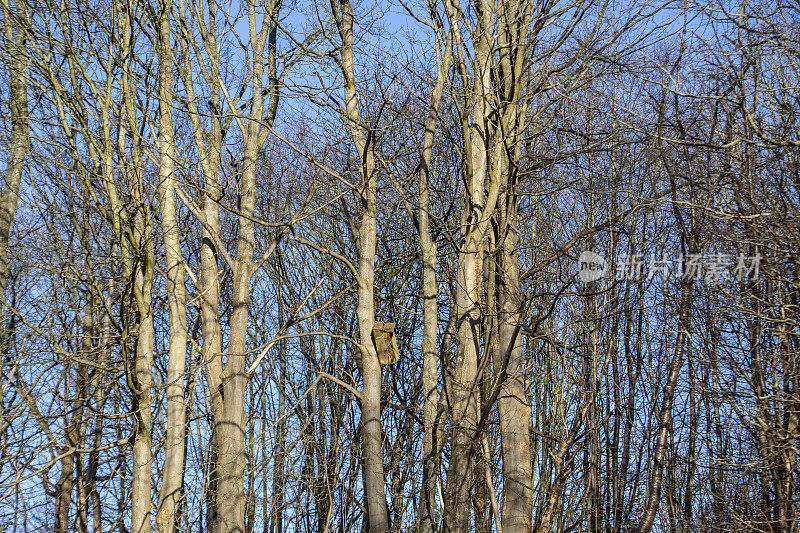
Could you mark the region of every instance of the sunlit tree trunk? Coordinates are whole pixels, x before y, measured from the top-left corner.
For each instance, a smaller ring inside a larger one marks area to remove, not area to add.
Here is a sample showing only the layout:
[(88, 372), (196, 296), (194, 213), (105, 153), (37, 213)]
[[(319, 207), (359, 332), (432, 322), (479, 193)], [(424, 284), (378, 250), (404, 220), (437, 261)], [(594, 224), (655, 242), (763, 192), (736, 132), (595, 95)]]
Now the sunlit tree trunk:
[[(202, 207), (202, 224), (200, 250), (199, 298), (202, 336), (201, 351), (213, 420), (222, 415), (222, 334), (220, 320), (220, 279), (222, 272), (219, 264), (217, 236), (220, 232), (220, 208), (221, 190), (220, 183), (222, 144), (224, 138), (223, 119), (221, 115), (220, 58), (217, 43), (216, 4), (211, 0), (206, 7), (180, 0), (179, 16), (182, 28), (188, 27), (187, 13), (208, 12), (208, 21), (202, 27), (206, 31), (201, 34), (203, 48), (209, 57), (206, 66), (208, 90), (208, 111), (210, 115), (207, 128), (203, 125), (194, 80), (192, 55), (195, 50), (194, 37), (183, 30), (180, 34), (182, 63), (180, 73), (187, 96), (186, 101), (187, 111), (203, 175)], [(218, 476), (217, 462), (219, 446), (215, 423), (212, 419), (209, 441), (208, 475), (204, 478), (206, 501), (206, 527), (213, 532), (217, 532), (218, 509), (217, 500)]]
[[(278, 104), (277, 53), (277, 28), (281, 0), (273, 0), (264, 6), (260, 22), (260, 28), (256, 29), (257, 5), (249, 4), (247, 10), (250, 27), (250, 45), (253, 53), (251, 87), (250, 113), (246, 119), (236, 118), (243, 135), (243, 146), (239, 195), (240, 199), (236, 256), (231, 265), (232, 273), (231, 315), (229, 325), (229, 337), (224, 370), (222, 374), (222, 413), (215, 422), (215, 429), (219, 442), (219, 485), (217, 499), (219, 518), (219, 533), (244, 533), (246, 500), (244, 488), (245, 448), (246, 441), (244, 404), (246, 389), (249, 377), (246, 365), (251, 292), (250, 287), (253, 276), (263, 261), (255, 262), (255, 218), (258, 157), (274, 122)], [(280, 237), (276, 236), (269, 246), (262, 259), (269, 257), (274, 250)], [(269, 85), (264, 85), (265, 59), (268, 67)], [(269, 94), (268, 105), (264, 101)]]
[[(489, 137), (488, 118), (489, 114), (491, 37), (493, 21), (493, 6), (487, 0), (483, 0), (480, 5), (478, 26), (476, 30), (477, 40), (474, 45), (474, 77), (470, 102), (472, 118), (462, 114), (462, 128), (467, 146), (468, 162), (465, 178), (465, 204), (456, 278), (456, 295), (458, 352), (453, 370), (451, 420), (453, 434), (444, 505), (444, 531), (449, 532), (465, 532), (470, 530), (471, 503), (474, 473), (474, 455), (478, 416), (477, 409), (477, 369), (480, 347), (481, 287), (486, 236), (497, 199), (498, 176), (487, 177), (487, 156)], [(464, 71), (463, 58), (459, 58), (459, 70)], [(484, 189), (488, 181), (490, 194)]]
[[(439, 357), (437, 347), (438, 321), (438, 285), (436, 275), (437, 245), (432, 237), (430, 221), (430, 201), (431, 191), (430, 184), (434, 137), (439, 118), (439, 108), (452, 61), (452, 31), (448, 31), (446, 39), (442, 46), (441, 60), (438, 64), (437, 79), (431, 95), (429, 111), (426, 119), (420, 160), (419, 183), (419, 228), (422, 257), (423, 337), (422, 341), (423, 361), (423, 484), (423, 495), (419, 513), (421, 517), (420, 530), (424, 533), (432, 533), (434, 525), (434, 513), (436, 506), (436, 493), (439, 480), (435, 441), (435, 429), (437, 409), (439, 404), (438, 387), (438, 377)], [(437, 31), (437, 43), (441, 44), (441, 33)]]
[[(134, 60), (131, 37), (134, 30), (134, 15), (130, 7), (119, 0), (115, 0), (119, 39), (118, 60), (121, 64), (121, 120), (114, 148), (123, 158), (120, 173), (125, 182), (134, 212), (122, 218), (127, 211), (122, 206), (122, 199), (117, 195), (114, 180), (119, 178), (115, 174), (111, 146), (105, 152), (104, 178), (116, 221), (116, 234), (127, 253), (124, 258), (125, 272), (131, 282), (132, 304), (136, 319), (134, 334), (133, 355), (129, 378), (133, 396), (133, 412), (136, 430), (133, 445), (131, 480), (131, 525), (133, 533), (150, 533), (152, 526), (152, 395), (154, 335), (154, 311), (152, 304), (155, 255), (150, 210), (140, 162), (143, 158), (141, 139), (131, 134), (139, 128), (136, 94), (136, 85), (139, 80), (135, 77)], [(128, 136), (136, 140), (130, 148), (125, 147)], [(108, 114), (103, 122), (105, 126), (110, 125), (111, 118)]]
[(517, 201), (513, 182), (505, 192), (501, 209), (504, 215), (502, 241), (499, 251), (501, 260), (500, 265), (499, 349), (497, 366), (501, 367), (506, 356), (504, 381), (498, 400), (499, 419), (503, 459), (503, 500), (502, 517), (504, 531), (530, 531), (533, 511), (532, 469), (529, 428), (531, 423), (531, 406), (528, 400), (524, 381), (522, 359), (522, 337), (520, 330), (523, 317), (523, 298), (520, 287), (517, 252)]
[(374, 146), (370, 140), (360, 112), (354, 63), (353, 44), (354, 15), (349, 0), (332, 0), (331, 4), (341, 40), (339, 66), (344, 78), (345, 110), (352, 139), (359, 157), (361, 178), (360, 195), (363, 209), (358, 230), (357, 292), (358, 296), (357, 310), (363, 383), (361, 394), (361, 438), (363, 478), (370, 532), (383, 533), (390, 531), (385, 489), (385, 469), (382, 442), (381, 415), (381, 368), (372, 338), (372, 332), (375, 320), (374, 297), (375, 259), (377, 236), (377, 175)]
[(159, 2), (158, 18), (157, 22), (159, 33), (157, 42), (159, 90), (159, 177), (158, 188), (166, 263), (167, 298), (169, 309), (169, 356), (166, 387), (167, 403), (167, 425), (163, 479), (156, 518), (156, 529), (163, 533), (170, 533), (177, 530), (179, 523), (178, 509), (183, 485), (183, 476), (185, 465), (185, 445), (186, 405), (184, 389), (187, 339), (186, 310), (186, 294), (183, 257), (180, 248), (180, 230), (176, 215), (175, 166), (176, 149), (174, 140), (172, 79), (173, 57), (171, 39), (172, 3), (168, 0)]
[(11, 125), (11, 144), (9, 148), (4, 187), (0, 199), (0, 301), (4, 301), (4, 295), (10, 273), (9, 260), (9, 235), (16, 211), (26, 154), (30, 143), (26, 72), (28, 63), (26, 50), (28, 13), (26, 0), (15, 0), (12, 8), (9, 2), (3, 2), (4, 34), (4, 61), (7, 65), (9, 76), (8, 88)]

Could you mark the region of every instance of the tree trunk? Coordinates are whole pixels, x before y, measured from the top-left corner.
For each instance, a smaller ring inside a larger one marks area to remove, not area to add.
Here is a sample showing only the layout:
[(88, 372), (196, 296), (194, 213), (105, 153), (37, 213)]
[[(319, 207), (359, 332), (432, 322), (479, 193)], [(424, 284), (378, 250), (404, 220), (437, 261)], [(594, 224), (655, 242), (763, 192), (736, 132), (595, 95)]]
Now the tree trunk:
[(422, 257), (423, 336), (422, 342), (423, 362), (423, 374), (422, 378), (424, 399), (423, 412), (423, 483), (421, 504), (419, 512), (421, 516), (420, 529), (422, 533), (433, 533), (436, 502), (436, 493), (439, 477), (434, 434), (438, 404), (438, 357), (437, 344), (438, 322), (438, 286), (436, 275), (437, 246), (431, 235), (430, 220), (430, 176), (434, 137), (439, 118), (438, 111), (452, 59), (452, 30), (443, 46), (443, 57), (440, 63), (435, 86), (432, 92), (429, 110), (425, 125), (420, 162), (419, 185), (419, 228)]
[(17, 206), (26, 154), (30, 143), (26, 75), (27, 64), (26, 39), (28, 16), (26, 0), (15, 0), (14, 5), (15, 11), (11, 12), (8, 3), (4, 2), (4, 28), (6, 45), (8, 48), (5, 52), (9, 75), (9, 95), (11, 126), (11, 142), (5, 179), (5, 187), (0, 198), (0, 301), (4, 301), (5, 290), (8, 284), (10, 274), (9, 257), (9, 237)]
[[(278, 346), (280, 371), (278, 384), (278, 419), (274, 449), (274, 460), (272, 490), (272, 505), (269, 517), (269, 533), (283, 533), (283, 518), (286, 451), (286, 424), (284, 418), (286, 414), (286, 392), (288, 345), (286, 338), (278, 341)], [(283, 284), (285, 283), (282, 257), (278, 249), (279, 264), (278, 269), (279, 273), (275, 281), (277, 294), (277, 306), (279, 323), (283, 324), (286, 319), (283, 302)], [(266, 477), (265, 475), (264, 501), (267, 501)], [(264, 505), (265, 523), (267, 522), (267, 506)], [(264, 447), (266, 457), (266, 441)], [(266, 398), (262, 401), (266, 402)]]
[[(72, 523), (70, 519), (70, 509), (73, 502), (72, 495), (76, 480), (76, 453), (69, 453), (71, 449), (79, 447), (81, 438), (81, 426), (83, 422), (84, 392), (86, 374), (82, 364), (76, 369), (75, 376), (73, 404), (69, 410), (72, 414), (67, 419), (65, 415), (65, 447), (59, 451), (69, 454), (61, 459), (61, 472), (56, 487), (55, 493), (56, 503), (54, 532), (59, 533), (66, 533), (71, 530)], [(69, 386), (69, 376), (70, 368), (68, 364), (66, 371), (66, 382)], [(84, 349), (86, 340), (84, 337)]]
[(180, 233), (176, 213), (176, 198), (174, 170), (176, 151), (174, 142), (172, 79), (173, 58), (171, 44), (171, 25), (172, 2), (159, 2), (159, 31), (158, 48), (159, 104), (160, 115), (159, 130), (159, 178), (158, 189), (160, 200), (162, 231), (165, 245), (167, 293), (169, 312), (169, 356), (166, 387), (167, 403), (167, 424), (163, 478), (156, 520), (156, 529), (162, 533), (170, 533), (177, 530), (179, 523), (178, 509), (182, 491), (185, 462), (185, 443), (186, 403), (184, 389), (187, 337), (186, 312), (186, 295), (183, 258), (180, 248)]
[(145, 246), (146, 259), (141, 267), (137, 268), (136, 277), (137, 306), (140, 319), (138, 326), (138, 334), (135, 344), (135, 360), (134, 364), (135, 378), (135, 406), (134, 413), (136, 424), (136, 433), (133, 445), (132, 491), (132, 533), (149, 533), (151, 529), (152, 507), (151, 485), (152, 461), (152, 421), (151, 416), (153, 349), (154, 344), (153, 331), (153, 312), (151, 308), (152, 294), (153, 266), (152, 243)]
[[(222, 144), (225, 135), (222, 129), (222, 117), (218, 114), (221, 107), (221, 90), (219, 77), (212, 77), (209, 81), (208, 105), (210, 114), (207, 130), (202, 122), (194, 85), (192, 54), (195, 45), (185, 33), (181, 31), (181, 53), (183, 60), (180, 72), (187, 95), (187, 112), (203, 172), (203, 186), (202, 225), (200, 251), (199, 295), (202, 336), (201, 354), (209, 395), (210, 410), (212, 418), (209, 440), (209, 454), (207, 475), (204, 479), (205, 486), (206, 528), (211, 532), (217, 531), (218, 512), (217, 497), (218, 479), (217, 460), (219, 451), (216, 421), (222, 414), (222, 334), (220, 322), (220, 281), (219, 252), (215, 238), (220, 232), (219, 200), (221, 196), (220, 183)], [(219, 72), (219, 51), (205, 42), (210, 64), (205, 67), (214, 72)], [(189, 23), (185, 16), (187, 8), (185, 2), (181, 0), (179, 14), (181, 26), (186, 27)], [(215, 12), (211, 3), (209, 9), (209, 32), (216, 31)], [(213, 33), (207, 42), (213, 42)]]
[[(483, 271), (483, 257), (486, 235), (497, 198), (497, 192), (487, 197), (484, 191), (487, 165), (488, 135), (487, 118), (489, 113), (488, 102), (491, 87), (489, 65), (493, 11), (488, 1), (483, 0), (479, 28), (480, 37), (475, 45), (475, 69), (471, 100), (472, 120), (466, 114), (461, 117), (469, 156), (465, 181), (466, 188), (464, 217), (463, 221), (464, 235), (458, 254), (458, 264), (456, 276), (456, 295), (458, 352), (453, 372), (451, 418), (453, 437), (445, 494), (444, 527), (445, 532), (465, 532), (470, 530), (471, 493), (474, 474), (474, 450), (477, 426), (477, 368), (480, 346), (481, 313), (480, 308)], [(491, 179), (491, 187), (496, 188), (496, 179)]]
[(348, 0), (342, 0), (335, 13), (341, 41), (340, 68), (343, 74), (347, 117), (351, 134), (361, 163), (361, 196), (363, 211), (359, 227), (357, 276), (358, 288), (358, 303), (357, 307), (363, 387), (361, 393), (361, 436), (364, 486), (370, 533), (385, 533), (390, 531), (385, 489), (385, 469), (382, 445), (381, 414), (381, 368), (372, 338), (372, 332), (375, 320), (374, 303), (374, 276), (377, 235), (377, 179), (375, 163), (374, 146), (370, 143), (360, 114), (353, 59), (353, 10)]
[[(254, 274), (261, 262), (254, 263), (255, 241), (255, 213), (258, 157), (275, 118), (279, 97), (276, 69), (276, 42), (278, 14), (281, 4), (280, 0), (273, 0), (265, 7), (259, 31), (255, 29), (256, 5), (247, 5), (248, 17), (251, 22), (250, 43), (253, 51), (250, 114), (245, 121), (238, 121), (243, 135), (243, 153), (240, 176), (238, 231), (235, 262), (231, 265), (233, 275), (229, 339), (224, 372), (222, 376), (222, 412), (215, 425), (219, 444), (219, 489), (217, 501), (219, 516), (219, 533), (244, 533), (246, 500), (244, 488), (245, 448), (245, 426), (244, 399), (249, 378), (246, 366), (250, 296), (250, 285)], [(265, 56), (268, 41), (269, 90), (264, 90)], [(279, 233), (264, 254), (264, 260), (276, 249)], [(264, 117), (266, 94), (270, 96), (266, 117)]]
[(259, 147), (254, 129), (259, 127), (251, 123), (246, 139), (242, 168), (240, 198), (243, 216), (239, 216), (239, 230), (236, 261), (233, 276), (229, 341), (222, 380), (223, 396), (222, 416), (216, 421), (216, 431), (219, 442), (219, 489), (217, 502), (219, 514), (219, 533), (244, 533), (245, 496), (244, 490), (245, 442), (245, 428), (244, 403), (247, 380), (245, 361), (246, 357), (250, 298), (250, 285), (253, 273), (254, 233), (253, 215), (255, 207), (256, 163)]
[[(667, 380), (663, 390), (663, 399), (658, 418), (658, 429), (647, 492), (644, 515), (639, 527), (640, 533), (649, 533), (654, 523), (658, 508), (663, 482), (664, 471), (667, 459), (669, 433), (672, 425), (672, 406), (678, 378), (682, 367), (684, 352), (689, 339), (691, 320), (693, 280), (683, 275), (680, 282), (679, 327), (675, 347), (674, 354), (668, 368)], [(689, 246), (689, 254), (697, 253), (693, 246)]]
[[(218, 262), (216, 245), (211, 235), (212, 231), (219, 231), (220, 225), (219, 209), (214, 196), (220, 189), (217, 175), (213, 171), (219, 172), (219, 161), (220, 153), (216, 146), (209, 146), (209, 156), (213, 161), (210, 171), (205, 171), (204, 214), (206, 222), (203, 227), (200, 253), (201, 271), (201, 282), (200, 308), (202, 324), (202, 356), (214, 422), (222, 413), (222, 335), (220, 323), (220, 295), (219, 280), (221, 273)], [(210, 468), (208, 476), (206, 522), (210, 531), (216, 531), (218, 508), (216, 500), (218, 472), (216, 467), (219, 450), (216, 424), (212, 422), (210, 442)], [(212, 130), (212, 135), (219, 135), (219, 131)]]
[(55, 496), (56, 500), (55, 505), (55, 520), (54, 533), (67, 533), (70, 528), (69, 514), (74, 480), (74, 455), (70, 454), (61, 460), (61, 472), (58, 480), (56, 486)]
[(503, 239), (501, 247), (499, 330), (499, 357), (508, 356), (505, 368), (505, 377), (498, 400), (499, 417), (503, 462), (503, 504), (502, 511), (503, 529), (508, 532), (529, 532), (532, 526), (533, 503), (532, 468), (529, 429), (531, 422), (531, 406), (527, 398), (523, 374), (521, 336), (518, 331), (522, 320), (522, 296), (520, 288), (517, 254), (517, 200), (512, 184), (508, 187), (500, 211), (506, 215), (502, 225)]

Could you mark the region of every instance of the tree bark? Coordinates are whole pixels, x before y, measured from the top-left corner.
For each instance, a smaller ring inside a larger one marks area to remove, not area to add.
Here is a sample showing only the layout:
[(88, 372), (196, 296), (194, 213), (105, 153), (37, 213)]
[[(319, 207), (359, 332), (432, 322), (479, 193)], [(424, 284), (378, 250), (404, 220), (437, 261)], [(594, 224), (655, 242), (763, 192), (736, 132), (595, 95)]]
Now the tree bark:
[[(487, 196), (484, 190), (487, 166), (489, 98), (491, 87), (489, 62), (490, 58), (493, 9), (488, 0), (483, 0), (479, 12), (479, 23), (476, 32), (478, 39), (474, 47), (474, 76), (471, 99), (472, 120), (466, 115), (462, 115), (462, 124), (469, 155), (465, 180), (466, 189), (464, 218), (462, 224), (463, 238), (458, 254), (458, 264), (456, 276), (456, 295), (458, 351), (453, 374), (451, 416), (453, 435), (445, 495), (444, 528), (446, 532), (465, 532), (470, 530), (471, 491), (474, 474), (474, 450), (477, 426), (477, 366), (480, 348), (481, 286), (483, 275), (483, 257), (486, 235), (497, 199), (497, 177), (490, 177), (489, 182), (493, 192)], [(460, 57), (460, 70), (464, 70), (463, 61)]]
[[(438, 358), (437, 344), (438, 322), (438, 286), (436, 275), (437, 246), (432, 237), (430, 225), (430, 177), (434, 138), (439, 116), (438, 112), (452, 60), (452, 29), (442, 47), (442, 58), (438, 65), (437, 79), (431, 95), (429, 111), (425, 124), (420, 162), (419, 185), (419, 228), (422, 257), (423, 337), (422, 341), (423, 363), (423, 478), (423, 494), (420, 512), (421, 516), (420, 529), (423, 533), (433, 533), (436, 502), (436, 492), (439, 478), (435, 441), (435, 429), (437, 409), (439, 404), (438, 391)], [(441, 41), (437, 32), (437, 44)]]
[[(283, 533), (284, 520), (283, 515), (285, 485), (286, 481), (285, 466), (287, 456), (286, 449), (286, 424), (284, 419), (286, 414), (286, 392), (288, 345), (286, 338), (278, 341), (278, 348), (280, 363), (278, 386), (278, 420), (274, 448), (274, 460), (272, 486), (272, 504), (268, 514), (268, 507), (264, 504), (264, 516), (265, 524), (269, 520), (269, 533)], [(285, 282), (283, 257), (279, 248), (276, 253), (278, 262), (276, 282), (278, 319), (281, 324), (285, 323), (286, 317), (283, 300), (283, 286)], [(267, 501), (266, 475), (264, 477), (264, 501)], [(266, 457), (266, 442), (264, 442), (263, 449)], [(266, 402), (266, 398), (262, 401)]]
[[(133, 395), (133, 412), (136, 428), (133, 444), (131, 523), (133, 533), (150, 533), (152, 526), (152, 382), (154, 335), (154, 311), (152, 301), (155, 255), (151, 219), (140, 163), (142, 156), (141, 140), (136, 137), (129, 157), (126, 142), (127, 135), (138, 127), (135, 95), (137, 78), (133, 78), (131, 35), (133, 31), (133, 16), (128, 6), (118, 0), (116, 6), (119, 11), (121, 78), (121, 123), (118, 129), (115, 150), (126, 158), (120, 170), (130, 195), (134, 211), (123, 219), (121, 215), (126, 211), (115, 191), (111, 207), (117, 215), (117, 237), (130, 254), (124, 257), (126, 273), (132, 281), (133, 308), (136, 318), (133, 370), (131, 382)], [(115, 174), (112, 161), (108, 160), (105, 167), (107, 190), (114, 188)], [(110, 158), (112, 154), (108, 149), (105, 157)]]
[[(204, 70), (210, 73), (206, 80), (208, 84), (208, 104), (210, 117), (207, 130), (202, 121), (194, 81), (192, 55), (196, 49), (191, 35), (181, 31), (181, 54), (183, 58), (180, 73), (187, 96), (187, 114), (191, 123), (194, 140), (203, 172), (202, 222), (200, 258), (199, 294), (202, 337), (201, 354), (209, 395), (212, 418), (209, 445), (208, 473), (205, 479), (206, 527), (211, 532), (217, 532), (218, 513), (217, 494), (219, 473), (217, 467), (219, 448), (216, 421), (222, 414), (222, 334), (220, 320), (220, 270), (216, 237), (220, 232), (220, 221), (219, 202), (221, 195), (220, 182), (222, 145), (225, 134), (221, 115), (220, 58), (216, 42), (216, 9), (213, 1), (207, 5), (208, 23), (202, 26), (207, 31), (200, 35), (209, 60)], [(190, 27), (186, 15), (187, 11), (194, 13), (205, 10), (205, 6), (187, 6), (185, 0), (180, 0), (180, 27)]]
[[(683, 276), (680, 282), (679, 327), (673, 356), (669, 364), (666, 384), (663, 389), (663, 398), (658, 417), (658, 430), (652, 462), (643, 517), (639, 527), (639, 533), (649, 533), (655, 521), (663, 483), (664, 471), (667, 459), (669, 434), (672, 423), (672, 407), (678, 378), (682, 367), (684, 351), (689, 340), (691, 321), (693, 280)], [(690, 254), (696, 253), (696, 249), (690, 245)]]
[(9, 95), (11, 126), (11, 142), (5, 179), (5, 186), (0, 197), (0, 301), (5, 302), (4, 296), (10, 276), (9, 253), (9, 242), (10, 232), (16, 211), (26, 154), (30, 145), (26, 73), (28, 61), (26, 49), (28, 14), (26, 0), (15, 0), (13, 13), (7, 2), (3, 3), (4, 10), (5, 54), (9, 75)]
[(377, 178), (374, 148), (360, 114), (353, 54), (353, 31), (354, 15), (349, 0), (340, 0), (339, 6), (332, 0), (332, 9), (335, 15), (341, 41), (339, 65), (344, 78), (344, 85), (346, 112), (350, 130), (361, 164), (361, 198), (363, 210), (358, 230), (358, 259), (357, 270), (358, 296), (357, 313), (359, 324), (360, 349), (363, 386), (361, 393), (361, 427), (363, 478), (370, 533), (385, 533), (389, 531), (389, 520), (385, 489), (385, 469), (382, 445), (381, 412), (381, 368), (372, 338), (372, 332), (375, 320), (374, 303), (374, 274), (377, 236)]
[(151, 475), (152, 469), (152, 419), (151, 414), (153, 351), (153, 313), (151, 308), (153, 271), (152, 257), (152, 244), (148, 244), (147, 258), (135, 274), (138, 312), (141, 318), (138, 325), (138, 333), (135, 344), (135, 360), (134, 364), (135, 380), (135, 397), (134, 412), (136, 424), (136, 432), (133, 448), (132, 489), (132, 532), (137, 533), (149, 533), (151, 529), (152, 507)]
[(525, 532), (530, 531), (532, 526), (533, 502), (532, 469), (529, 428), (531, 424), (531, 406), (528, 400), (523, 375), (521, 337), (518, 333), (522, 320), (522, 297), (519, 279), (519, 267), (516, 254), (517, 246), (517, 201), (512, 184), (505, 193), (501, 212), (504, 212), (503, 239), (500, 250), (501, 260), (500, 278), (499, 339), (500, 354), (508, 354), (504, 381), (498, 400), (498, 406), (503, 462), (503, 499), (502, 510), (503, 530), (510, 532), (514, 531)]
[[(667, 380), (663, 388), (663, 401), (657, 418), (658, 428), (649, 476), (643, 514), (639, 527), (639, 533), (649, 533), (654, 524), (660, 502), (668, 451), (669, 437), (672, 427), (672, 409), (677, 383), (683, 363), (684, 355), (690, 342), (694, 283), (695, 272), (683, 271), (679, 282), (678, 329), (673, 355), (667, 368)], [(658, 147), (667, 174), (673, 187), (673, 201), (672, 210), (680, 230), (681, 241), (687, 254), (683, 260), (687, 261), (698, 254), (700, 232), (694, 209), (689, 211), (689, 224), (684, 218), (684, 214), (678, 209), (676, 187), (676, 178), (679, 174), (673, 166), (663, 146)], [(688, 180), (690, 200), (696, 202), (695, 184)], [(659, 143), (662, 143), (661, 130), (663, 126), (659, 123)], [(662, 120), (664, 111), (660, 109), (659, 119)], [(685, 161), (690, 160), (684, 151)]]
[[(244, 533), (246, 497), (244, 488), (245, 446), (245, 426), (244, 399), (249, 378), (246, 366), (250, 296), (250, 283), (259, 263), (254, 263), (255, 241), (255, 211), (258, 157), (275, 118), (279, 98), (276, 70), (276, 38), (280, 0), (271, 0), (265, 8), (260, 29), (256, 32), (256, 5), (247, 5), (250, 27), (250, 44), (253, 52), (251, 86), (252, 94), (249, 117), (244, 121), (238, 121), (243, 137), (243, 148), (239, 194), (240, 199), (236, 256), (232, 269), (233, 276), (228, 346), (222, 380), (222, 412), (216, 421), (216, 433), (219, 440), (219, 491), (217, 495), (219, 518), (219, 533)], [(268, 42), (269, 91), (264, 90), (265, 55)], [(280, 236), (276, 236), (263, 257), (268, 257), (274, 250)], [(265, 97), (269, 93), (269, 104), (265, 118)]]
[(159, 34), (157, 44), (158, 48), (159, 106), (160, 113), (159, 130), (159, 177), (158, 190), (160, 201), (162, 232), (165, 246), (167, 293), (169, 312), (169, 354), (166, 389), (167, 401), (167, 424), (163, 478), (156, 518), (156, 529), (162, 533), (177, 531), (179, 523), (178, 509), (182, 493), (185, 462), (185, 447), (186, 403), (184, 390), (187, 338), (186, 309), (186, 294), (183, 257), (180, 248), (180, 231), (178, 227), (174, 169), (176, 152), (174, 136), (172, 79), (173, 57), (171, 45), (171, 28), (172, 2), (161, 0), (159, 4), (158, 21)]

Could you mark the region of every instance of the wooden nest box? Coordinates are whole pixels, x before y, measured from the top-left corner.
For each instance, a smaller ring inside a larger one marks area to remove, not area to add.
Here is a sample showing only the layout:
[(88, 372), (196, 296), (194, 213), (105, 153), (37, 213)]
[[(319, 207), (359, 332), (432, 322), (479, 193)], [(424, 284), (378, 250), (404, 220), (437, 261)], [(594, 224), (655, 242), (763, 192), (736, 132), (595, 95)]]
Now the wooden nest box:
[(372, 335), (374, 345), (376, 349), (380, 365), (391, 365), (397, 363), (399, 356), (399, 352), (396, 340), (394, 323), (386, 323), (376, 321), (374, 324)]

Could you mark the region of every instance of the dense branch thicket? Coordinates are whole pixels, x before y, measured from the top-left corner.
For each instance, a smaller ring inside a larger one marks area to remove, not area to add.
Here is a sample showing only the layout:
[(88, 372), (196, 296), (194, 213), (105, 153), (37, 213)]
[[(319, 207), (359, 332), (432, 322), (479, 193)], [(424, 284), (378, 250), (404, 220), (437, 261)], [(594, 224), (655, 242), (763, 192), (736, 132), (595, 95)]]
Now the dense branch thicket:
[[(180, 0), (2, 0), (2, 186), (0, 202), (0, 531), (239, 532), (501, 532), (798, 531), (800, 514), (800, 241), (800, 6), (765, 2), (671, 2), (436, 0), (388, 3)], [(379, 341), (393, 328), (400, 359), (389, 363)]]

